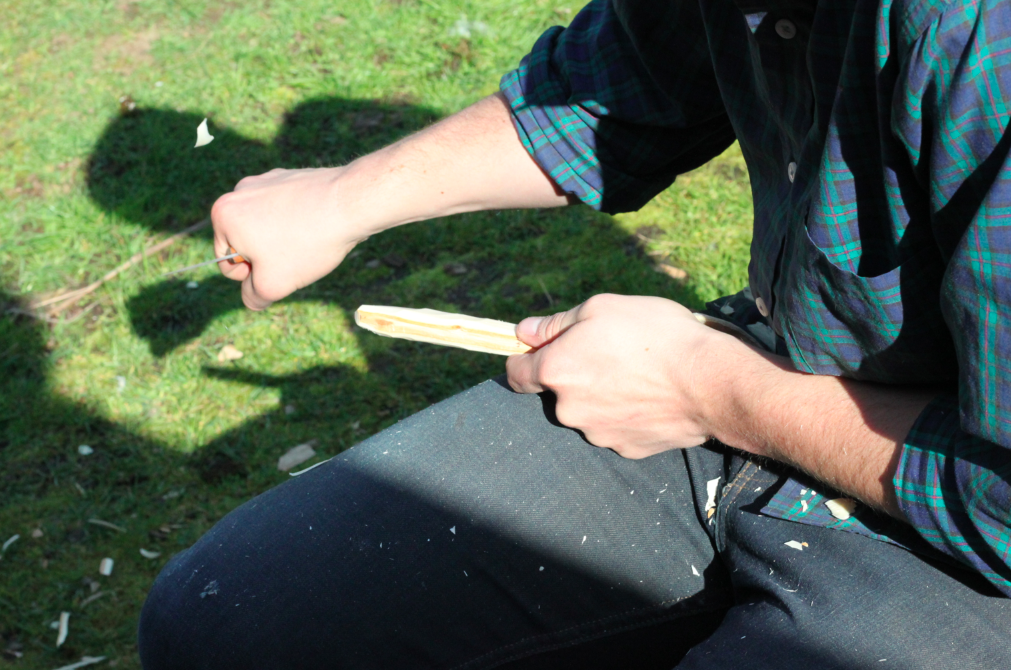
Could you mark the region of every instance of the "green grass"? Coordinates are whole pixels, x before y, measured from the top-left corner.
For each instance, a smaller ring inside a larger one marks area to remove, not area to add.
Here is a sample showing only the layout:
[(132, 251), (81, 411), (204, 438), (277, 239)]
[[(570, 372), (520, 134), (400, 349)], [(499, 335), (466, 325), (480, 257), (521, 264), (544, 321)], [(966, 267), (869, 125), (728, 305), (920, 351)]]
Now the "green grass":
[[(609, 218), (586, 208), (477, 214), (414, 225), (373, 238), (331, 276), (262, 314), (243, 310), (236, 286), (207, 269), (182, 278), (158, 278), (165, 271), (212, 257), (207, 231), (128, 271), (52, 323), (10, 313), (38, 294), (86, 284), (143, 248), (206, 216), (212, 201), (242, 176), (272, 167), (341, 164), (490, 94), (544, 28), (568, 21), (578, 6), (538, 0), (270, 1), (132, 0), (8, 0), (0, 33), (0, 319), (0, 541), (21, 534), (0, 560), (0, 647), (22, 644), (21, 660), (0, 657), (0, 667), (52, 668), (88, 655), (108, 655), (117, 668), (137, 668), (134, 630), (145, 592), (167, 558), (192, 542), (230, 508), (287, 478), (276, 469), (277, 458), (293, 445), (316, 438), (319, 458), (328, 457), (415, 411), (502, 371), (501, 358), (374, 337), (354, 328), (351, 313), (361, 303), (425, 306), (510, 320), (565, 309), (598, 292), (663, 295), (694, 307), (745, 284), (752, 207), (746, 172), (737, 147), (679, 182), (638, 213)], [(63, 610), (72, 612), (70, 637), (59, 650), (49, 625)], [(196, 125), (207, 115), (215, 142), (193, 151)], [(659, 260), (689, 271), (681, 284), (652, 269)], [(216, 353), (228, 342), (246, 354), (238, 362), (218, 363)], [(103, 556), (117, 560), (110, 579), (97, 574)], [(121, 116), (118, 100), (130, 94), (139, 109)], [(457, 277), (443, 271), (446, 262), (464, 263), (470, 271)], [(121, 525), (124, 533), (87, 523), (91, 517)], [(105, 596), (84, 605), (95, 581)], [(162, 552), (156, 561), (139, 556), (140, 547)], [(95, 448), (91, 457), (77, 454), (81, 443)]]

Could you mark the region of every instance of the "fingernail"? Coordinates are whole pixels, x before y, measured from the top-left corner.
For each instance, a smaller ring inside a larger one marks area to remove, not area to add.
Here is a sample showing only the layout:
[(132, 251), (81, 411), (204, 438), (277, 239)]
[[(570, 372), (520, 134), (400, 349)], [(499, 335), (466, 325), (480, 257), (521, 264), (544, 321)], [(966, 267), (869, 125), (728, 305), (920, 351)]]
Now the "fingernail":
[(535, 337), (537, 334), (539, 326), (545, 317), (529, 317), (522, 320), (517, 326), (516, 332), (518, 337), (529, 339)]

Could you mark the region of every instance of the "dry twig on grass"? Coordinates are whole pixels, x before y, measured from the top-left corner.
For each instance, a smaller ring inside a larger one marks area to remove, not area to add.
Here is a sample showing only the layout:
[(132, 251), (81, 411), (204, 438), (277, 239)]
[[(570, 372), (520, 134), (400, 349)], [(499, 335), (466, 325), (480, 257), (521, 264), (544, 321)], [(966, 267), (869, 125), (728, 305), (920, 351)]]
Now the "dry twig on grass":
[(56, 295), (36, 301), (29, 302), (28, 307), (32, 310), (39, 310), (46, 307), (46, 316), (53, 317), (72, 305), (82, 298), (98, 289), (101, 285), (117, 276), (142, 260), (163, 250), (183, 238), (206, 227), (210, 224), (211, 219), (207, 218), (132, 256), (128, 260), (107, 273), (99, 279), (84, 287), (74, 290), (61, 289)]

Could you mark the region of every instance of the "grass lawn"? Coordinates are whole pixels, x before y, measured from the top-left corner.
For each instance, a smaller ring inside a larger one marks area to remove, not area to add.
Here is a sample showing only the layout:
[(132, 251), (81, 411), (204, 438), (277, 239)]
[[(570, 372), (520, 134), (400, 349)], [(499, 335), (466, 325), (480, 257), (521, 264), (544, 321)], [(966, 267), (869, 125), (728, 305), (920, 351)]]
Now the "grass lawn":
[[(361, 303), (430, 307), (509, 320), (565, 309), (598, 292), (663, 295), (694, 307), (745, 285), (752, 205), (746, 169), (737, 147), (675, 184), (638, 213), (612, 217), (579, 206), (560, 211), (516, 211), (468, 215), (410, 226), (370, 239), (333, 275), (261, 314), (243, 310), (236, 286), (209, 268), (166, 279), (160, 273), (213, 257), (207, 229), (134, 267), (70, 309), (48, 318), (33, 317), (27, 303), (42, 294), (88, 284), (135, 253), (205, 217), (213, 200), (244, 175), (274, 168), (344, 163), (489, 94), (545, 27), (568, 22), (579, 5), (552, 0), (257, 0), (244, 2), (193, 0), (6, 0), (0, 30), (0, 478), (0, 542), (19, 534), (0, 559), (0, 667), (54, 668), (88, 655), (109, 657), (103, 667), (138, 668), (134, 632), (144, 594), (162, 566), (235, 505), (289, 477), (277, 469), (277, 457), (296, 444), (316, 439), (317, 463), (425, 406), (503, 371), (502, 358), (376, 337), (354, 328), (352, 312)], [(69, 638), (59, 649), (51, 625), (63, 610), (71, 613)], [(196, 126), (207, 116), (215, 142), (193, 150)], [(686, 282), (655, 271), (658, 262), (687, 270)], [(220, 363), (216, 354), (229, 343), (245, 356)], [(110, 578), (97, 572), (102, 557), (116, 559)], [(121, 113), (122, 95), (136, 102), (133, 113)], [(449, 263), (464, 264), (465, 274), (446, 272)], [(161, 553), (148, 560), (139, 549)]]

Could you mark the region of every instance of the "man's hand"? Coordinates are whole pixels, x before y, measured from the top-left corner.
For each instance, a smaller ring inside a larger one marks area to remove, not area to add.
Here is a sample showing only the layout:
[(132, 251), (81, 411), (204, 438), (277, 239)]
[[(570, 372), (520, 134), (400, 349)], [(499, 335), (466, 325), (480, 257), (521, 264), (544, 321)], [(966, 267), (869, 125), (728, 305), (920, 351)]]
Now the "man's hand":
[(661, 298), (600, 295), (569, 311), (544, 318), (528, 318), (516, 325), (519, 339), (540, 349), (530, 354), (511, 356), (507, 361), (510, 385), (519, 392), (553, 391), (557, 397), (557, 418), (562, 424), (582, 431), (590, 442), (628, 457), (639, 458), (673, 448), (695, 446), (711, 436), (727, 445), (789, 464), (824, 482), (898, 518), (902, 518), (891, 482), (906, 435), (935, 392), (929, 389), (899, 388), (798, 372), (787, 359), (758, 350), (700, 324), (686, 308)]
[(689, 310), (670, 300), (653, 297), (598, 295), (569, 311), (542, 318), (528, 318), (517, 324), (517, 337), (538, 350), (533, 353), (509, 357), (506, 365), (511, 387), (526, 394), (550, 390), (557, 396), (556, 416), (562, 424), (580, 430), (593, 445), (610, 448), (625, 457), (641, 458), (669, 449), (695, 446), (705, 441), (711, 433), (708, 415), (714, 400), (705, 361), (716, 351), (731, 347), (746, 347), (731, 337), (700, 324)]
[(220, 263), (222, 273), (242, 283), (243, 301), (251, 309), (261, 309), (331, 272), (357, 243), (386, 229), (413, 222), (464, 212), (492, 209), (562, 206), (570, 202), (526, 152), (513, 126), (508, 106), (501, 94), (493, 95), (438, 123), (341, 168), (276, 170), (240, 181), (234, 192), (221, 196), (212, 209), (216, 253), (223, 256), (231, 245), (249, 264)]
[(341, 168), (292, 170), (276, 169), (262, 175), (245, 178), (239, 182), (234, 191), (219, 198), (212, 209), (216, 255), (225, 255), (231, 246), (249, 262), (236, 264), (225, 261), (219, 264), (224, 276), (242, 282), (242, 298), (248, 308), (259, 310), (328, 274), (339, 264), (355, 245), (367, 237), (364, 230), (341, 217), (339, 179)]

